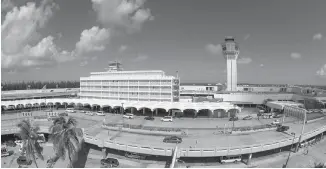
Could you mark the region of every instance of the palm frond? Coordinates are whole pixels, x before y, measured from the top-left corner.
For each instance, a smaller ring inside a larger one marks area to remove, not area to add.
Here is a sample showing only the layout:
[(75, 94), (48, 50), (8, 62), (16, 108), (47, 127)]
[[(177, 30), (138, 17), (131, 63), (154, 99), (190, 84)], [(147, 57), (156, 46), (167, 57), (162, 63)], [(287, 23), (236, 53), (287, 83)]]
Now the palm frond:
[(72, 127), (76, 127), (77, 125), (77, 120), (74, 118), (73, 117), (69, 117), (69, 118), (67, 122), (68, 126), (71, 128)]

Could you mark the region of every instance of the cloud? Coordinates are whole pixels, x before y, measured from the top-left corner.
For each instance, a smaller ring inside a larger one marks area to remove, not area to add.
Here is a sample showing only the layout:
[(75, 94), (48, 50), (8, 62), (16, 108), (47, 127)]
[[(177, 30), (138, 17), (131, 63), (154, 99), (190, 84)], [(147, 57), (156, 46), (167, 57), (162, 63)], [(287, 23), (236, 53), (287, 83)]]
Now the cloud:
[(1, 3), (1, 11), (3, 12), (4, 11), (8, 11), (12, 9), (13, 7), (14, 9), (14, 5), (12, 1), (10, 0), (2, 0)]
[(292, 59), (297, 59), (301, 58), (301, 54), (299, 53), (291, 53), (291, 55), (290, 55)]
[(321, 33), (317, 33), (319, 34), (315, 34), (313, 37), (313, 40), (320, 40), (324, 37), (323, 36)]
[(264, 67), (264, 64), (260, 64), (260, 67)]
[(324, 64), (323, 67), (320, 68), (316, 73), (317, 76), (324, 77), (326, 78), (326, 64)]
[[(66, 61), (71, 59), (73, 53), (61, 50), (53, 42), (54, 38), (52, 36), (48, 36), (39, 41), (40, 37), (38, 30), (42, 29), (46, 24), (53, 14), (53, 10), (59, 7), (54, 3), (49, 3), (49, 1), (42, 1), (38, 7), (37, 7), (35, 3), (30, 2), (23, 6), (19, 7), (15, 7), (10, 11), (6, 15), (1, 26), (2, 42), (1, 46), (2, 50), (1, 54), (2, 68), (4, 71), (21, 70), (25, 70), (30, 67), (45, 65), (52, 65), (58, 62)], [(35, 41), (39, 42), (35, 44)], [(32, 45), (33, 43), (36, 45)]]
[(83, 60), (80, 64), (81, 67), (85, 66), (89, 63), (88, 62), (86, 59), (84, 62)]
[(82, 31), (80, 39), (76, 44), (76, 51), (77, 55), (81, 55), (85, 53), (96, 51), (102, 51), (104, 50), (106, 45), (108, 42), (111, 35), (109, 30), (104, 28), (100, 29), (99, 27), (95, 27), (95, 26), (90, 29)]
[(239, 58), (238, 61), (239, 64), (248, 64), (252, 62), (252, 59), (249, 57), (241, 57), (243, 58)]
[(127, 48), (127, 46), (123, 45), (119, 48), (119, 52), (121, 53), (124, 52)]
[(245, 35), (244, 40), (247, 40), (249, 37), (250, 39), (250, 36), (252, 35), (249, 34)]
[(132, 61), (137, 62), (143, 61), (148, 59), (148, 56), (146, 55), (138, 55), (138, 57), (137, 57)]
[(222, 54), (222, 48), (220, 44), (215, 45), (211, 44), (207, 44), (205, 47), (206, 51), (214, 55), (218, 55)]
[(150, 9), (144, 7), (145, 0), (92, 0), (94, 10), (97, 14), (97, 20), (102, 24), (108, 27), (122, 28), (126, 29), (130, 33), (141, 30), (142, 26), (145, 22), (153, 20), (154, 18), (151, 13)]

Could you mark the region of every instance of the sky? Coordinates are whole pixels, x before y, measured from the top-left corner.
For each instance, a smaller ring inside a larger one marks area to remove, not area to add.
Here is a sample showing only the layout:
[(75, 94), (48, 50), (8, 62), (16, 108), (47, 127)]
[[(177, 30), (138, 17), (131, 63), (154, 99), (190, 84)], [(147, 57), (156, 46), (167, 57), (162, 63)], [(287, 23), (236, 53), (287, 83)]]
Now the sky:
[(69, 80), (77, 80), (81, 77), (89, 76), (90, 72), (104, 71), (109, 61), (120, 60), (125, 70), (163, 70), (168, 75), (176, 75), (176, 70), (182, 82), (197, 82), (226, 83), (226, 62), (222, 54), (220, 45), (224, 40), (225, 36), (234, 36), (240, 47), (240, 54), (238, 62), (238, 82), (243, 83), (274, 84), (307, 84), (326, 85), (326, 0), (247, 0), (243, 1), (237, 0), (116, 0), (40, 0), (36, 1), (20, 0), (1, 0), (1, 71), (2, 81), (20, 81), (39, 80), (46, 81)]

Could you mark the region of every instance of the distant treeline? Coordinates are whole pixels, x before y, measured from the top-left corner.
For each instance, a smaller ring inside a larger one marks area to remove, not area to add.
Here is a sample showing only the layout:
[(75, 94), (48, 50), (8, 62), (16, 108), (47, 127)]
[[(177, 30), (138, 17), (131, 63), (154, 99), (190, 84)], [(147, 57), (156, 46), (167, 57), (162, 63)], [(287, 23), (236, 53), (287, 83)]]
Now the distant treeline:
[(2, 91), (15, 90), (27, 90), (38, 89), (42, 89), (46, 84), (46, 88), (48, 89), (57, 88), (79, 88), (80, 86), (80, 82), (78, 81), (60, 81), (56, 82), (52, 81), (53, 82), (39, 81), (32, 81), (28, 82), (22, 81), (24, 82), (3, 82), (1, 83)]

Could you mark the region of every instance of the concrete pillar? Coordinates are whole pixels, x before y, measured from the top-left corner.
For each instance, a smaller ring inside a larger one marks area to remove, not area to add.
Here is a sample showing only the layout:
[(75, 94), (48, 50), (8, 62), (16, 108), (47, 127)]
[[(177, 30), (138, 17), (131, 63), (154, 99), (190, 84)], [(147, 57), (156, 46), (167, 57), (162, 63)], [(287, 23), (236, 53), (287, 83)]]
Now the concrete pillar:
[(102, 159), (106, 159), (107, 153), (106, 148), (104, 147), (102, 147)]
[(134, 108), (130, 108), (132, 114), (134, 114)]
[(323, 136), (323, 131), (321, 134), (321, 139), (323, 139), (324, 135)]
[(143, 108), (143, 115), (145, 115), (145, 108)]
[(155, 109), (155, 115), (158, 116), (158, 109)]
[(228, 118), (230, 118), (230, 113), (231, 112), (227, 111)]
[(247, 165), (250, 165), (251, 163), (252, 153), (248, 155)]

